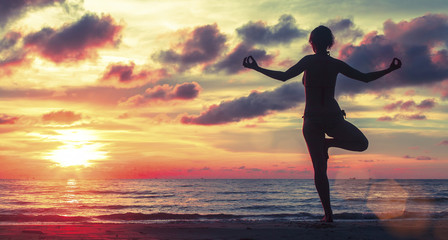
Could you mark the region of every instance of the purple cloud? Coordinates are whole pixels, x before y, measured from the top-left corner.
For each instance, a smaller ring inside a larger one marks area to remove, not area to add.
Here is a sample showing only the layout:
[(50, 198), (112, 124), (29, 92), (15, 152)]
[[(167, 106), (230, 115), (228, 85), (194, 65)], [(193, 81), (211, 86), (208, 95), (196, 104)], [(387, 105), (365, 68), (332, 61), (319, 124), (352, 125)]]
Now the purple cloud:
[(341, 42), (352, 42), (359, 38), (363, 36), (363, 31), (358, 28), (356, 28), (352, 20), (347, 18), (339, 18), (335, 19), (332, 19), (326, 22), (324, 25), (330, 28), (335, 36), (336, 40), (335, 38), (336, 43)]
[(251, 46), (244, 44), (240, 44), (234, 48), (230, 53), (217, 63), (206, 68), (206, 71), (211, 72), (216, 72), (223, 71), (229, 74), (234, 74), (243, 71), (248, 70), (242, 67), (242, 62), (245, 57), (249, 56), (253, 56), (258, 62), (264, 66), (269, 65), (272, 60), (273, 60), (274, 56), (267, 54), (265, 50), (255, 49)]
[(280, 17), (277, 24), (272, 26), (267, 26), (266, 23), (260, 21), (256, 22), (250, 22), (237, 29), (236, 30), (238, 34), (243, 40), (246, 44), (260, 44), (264, 45), (285, 44), (289, 43), (294, 40), (306, 36), (306, 31), (299, 28), (296, 24), (295, 18), (291, 15), (287, 15), (285, 14)]
[(435, 99), (426, 99), (424, 100), (417, 105), (415, 106), (419, 109), (424, 110), (432, 109), (436, 104)]
[(239, 98), (229, 101), (224, 101), (217, 105), (210, 106), (209, 109), (197, 116), (183, 116), (181, 120), (182, 124), (212, 125), (223, 124), (240, 121), (244, 119), (249, 119), (261, 116), (265, 116), (273, 111), (280, 111), (292, 108), (304, 101), (304, 94), (302, 88), (298, 82), (293, 82), (291, 83), (282, 85), (282, 86), (272, 91), (258, 92), (253, 92), (248, 96)]
[(121, 40), (121, 34), (122, 26), (116, 24), (113, 18), (107, 15), (98, 16), (94, 14), (86, 14), (78, 21), (72, 24), (59, 29), (55, 29), (47, 27), (37, 32), (30, 34), (24, 38), (25, 47), (38, 53), (45, 58), (57, 63), (64, 62), (76, 62), (82, 60), (96, 58), (97, 54), (96, 49), (106, 47), (114, 47), (118, 45)]
[(29, 10), (37, 8), (45, 7), (65, 2), (65, 0), (2, 0), (0, 3), (0, 28), (4, 27), (10, 22), (20, 17)]
[(226, 40), (226, 36), (220, 32), (216, 24), (212, 25), (206, 25), (195, 28), (192, 32), (188, 33), (185, 41), (178, 44), (177, 48), (161, 51), (153, 56), (153, 58), (163, 63), (178, 64), (181, 71), (182, 71), (198, 64), (204, 64), (214, 60), (220, 55), (225, 46)]
[(372, 71), (376, 69), (385, 69), (389, 64), (393, 57), (400, 57), (403, 63), (402, 69), (388, 76), (384, 80), (380, 80), (367, 84), (361, 83), (357, 81), (349, 80), (345, 77), (341, 78), (338, 88), (343, 92), (350, 93), (356, 93), (364, 91), (368, 89), (374, 90), (389, 89), (395, 87), (434, 84), (442, 81), (448, 77), (448, 65), (444, 64), (448, 59), (448, 50), (439, 47), (448, 45), (448, 15), (444, 14), (429, 14), (415, 18), (409, 21), (404, 21), (396, 23), (389, 20), (384, 23), (384, 35), (373, 32), (366, 34), (359, 45), (348, 44), (343, 46), (339, 52), (339, 57), (351, 65), (362, 71)]

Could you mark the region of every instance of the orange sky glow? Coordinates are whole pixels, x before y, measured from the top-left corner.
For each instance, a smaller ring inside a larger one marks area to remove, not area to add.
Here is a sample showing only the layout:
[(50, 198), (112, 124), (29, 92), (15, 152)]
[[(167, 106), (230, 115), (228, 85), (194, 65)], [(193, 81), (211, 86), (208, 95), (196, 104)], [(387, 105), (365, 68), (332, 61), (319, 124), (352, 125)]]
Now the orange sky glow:
[[(338, 101), (347, 114), (347, 120), (359, 127), (369, 139), (369, 149), (361, 154), (337, 149), (330, 149), (329, 176), (333, 178), (448, 178), (448, 5), (438, 1), (404, 6), (386, 1), (373, 5), (366, 0), (356, 4), (345, 0), (336, 6), (332, 1), (311, 5), (304, 1), (294, 1), (284, 6), (275, 1), (108, 1), (48, 0), (5, 6), (0, 11), (0, 178), (21, 179), (84, 178), (88, 179), (187, 178), (313, 178), (312, 166), (301, 131), (304, 103), (301, 76), (282, 84), (241, 66), (243, 57), (253, 55), (261, 65), (272, 69), (285, 70), (312, 51), (307, 42), (310, 30), (321, 24), (330, 26), (337, 41), (330, 54), (365, 72), (385, 68), (394, 56), (403, 59), (403, 68), (373, 83), (363, 84), (339, 76), (336, 92)], [(285, 96), (281, 90), (293, 90), (294, 96)]]

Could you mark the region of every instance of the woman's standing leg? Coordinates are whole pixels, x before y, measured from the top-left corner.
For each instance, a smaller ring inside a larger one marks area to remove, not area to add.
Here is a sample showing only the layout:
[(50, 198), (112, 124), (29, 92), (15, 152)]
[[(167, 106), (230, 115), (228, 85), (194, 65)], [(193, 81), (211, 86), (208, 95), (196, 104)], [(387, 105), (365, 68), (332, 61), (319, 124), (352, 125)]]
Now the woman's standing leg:
[(316, 189), (318, 193), (324, 209), (325, 215), (323, 221), (328, 222), (332, 222), (333, 218), (330, 200), (330, 196), (329, 183), (327, 175), (327, 162), (328, 158), (324, 155), (325, 141), (325, 135), (324, 130), (320, 124), (314, 120), (310, 120), (305, 118), (302, 131), (307, 144), (308, 149), (311, 157), (314, 169), (314, 178)]

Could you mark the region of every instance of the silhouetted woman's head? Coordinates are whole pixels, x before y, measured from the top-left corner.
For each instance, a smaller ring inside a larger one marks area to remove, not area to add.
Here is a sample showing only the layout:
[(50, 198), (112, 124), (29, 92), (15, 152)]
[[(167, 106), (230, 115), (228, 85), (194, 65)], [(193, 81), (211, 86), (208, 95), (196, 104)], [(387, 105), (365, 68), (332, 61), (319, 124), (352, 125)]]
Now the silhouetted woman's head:
[(325, 52), (333, 46), (334, 42), (334, 37), (330, 29), (327, 27), (321, 25), (321, 26), (316, 27), (311, 33), (309, 38), (309, 42), (312, 46), (315, 53), (320, 52)]

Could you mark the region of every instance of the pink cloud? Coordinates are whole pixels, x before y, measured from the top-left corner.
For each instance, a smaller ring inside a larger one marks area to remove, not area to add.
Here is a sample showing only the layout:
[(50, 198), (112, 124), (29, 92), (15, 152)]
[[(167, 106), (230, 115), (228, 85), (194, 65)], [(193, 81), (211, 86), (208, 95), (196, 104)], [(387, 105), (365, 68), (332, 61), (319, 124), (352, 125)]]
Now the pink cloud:
[(19, 119), (18, 117), (14, 117), (4, 114), (0, 114), (0, 125), (13, 124), (15, 124), (18, 119)]
[(388, 111), (392, 111), (398, 109), (403, 111), (407, 111), (422, 110), (420, 111), (432, 109), (434, 106), (435, 108), (436, 103), (435, 99), (424, 99), (418, 104), (413, 100), (404, 101), (400, 100), (386, 105), (382, 108)]
[(122, 63), (114, 63), (109, 65), (101, 78), (101, 82), (113, 85), (117, 87), (130, 88), (136, 87), (144, 85), (148, 83), (152, 83), (156, 82), (168, 75), (165, 69), (141, 69), (137, 72), (134, 61), (128, 64)]
[(141, 94), (135, 95), (120, 103), (121, 105), (132, 106), (140, 106), (148, 104), (152, 102), (160, 101), (183, 100), (190, 100), (196, 98), (200, 92), (201, 88), (199, 84), (195, 82), (185, 83), (175, 85), (174, 87), (167, 84), (161, 85), (146, 89), (145, 93)]
[(46, 122), (52, 122), (64, 124), (71, 124), (82, 119), (82, 115), (81, 114), (77, 114), (71, 111), (59, 110), (61, 111), (56, 111), (45, 114), (42, 116), (42, 120)]
[(392, 117), (388, 116), (384, 116), (380, 117), (376, 120), (381, 121), (393, 121), (394, 119)]
[(398, 102), (391, 103), (384, 106), (383, 109), (388, 110), (386, 111), (391, 111), (396, 109), (404, 102), (402, 101), (396, 101)]

